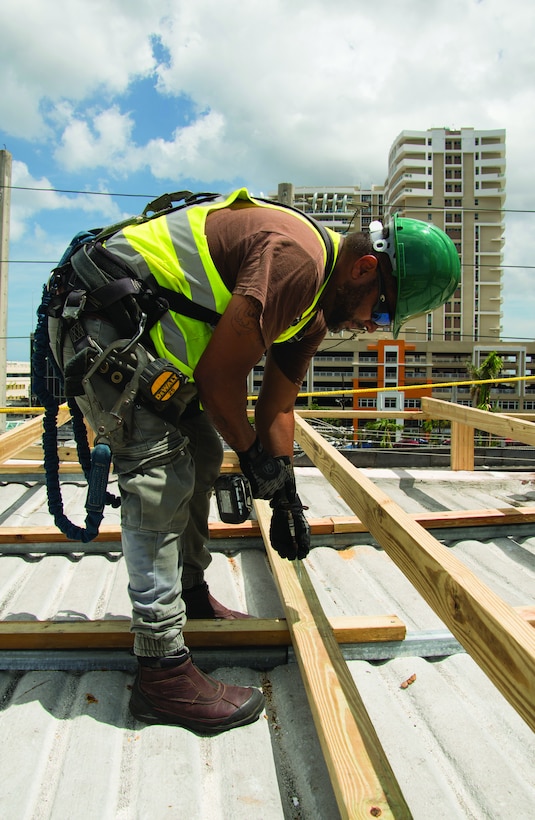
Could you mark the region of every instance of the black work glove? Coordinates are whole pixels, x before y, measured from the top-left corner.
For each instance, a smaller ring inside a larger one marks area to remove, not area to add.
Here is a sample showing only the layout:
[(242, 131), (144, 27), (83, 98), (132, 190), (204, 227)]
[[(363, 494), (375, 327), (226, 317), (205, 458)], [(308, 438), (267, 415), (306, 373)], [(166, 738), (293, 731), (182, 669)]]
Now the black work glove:
[(286, 465), (286, 480), (284, 488), (276, 492), (270, 504), (273, 510), (272, 520), (270, 526), (270, 540), (273, 547), (281, 557), (289, 560), (302, 559), (308, 555), (310, 548), (310, 528), (303, 512), (308, 507), (304, 507), (297, 493), (293, 468), (288, 459)]
[(276, 492), (283, 488), (287, 477), (286, 472), (286, 464), (290, 462), (287, 456), (274, 457), (267, 453), (257, 437), (251, 447), (246, 451), (237, 453), (242, 471), (251, 484), (251, 491), (254, 498), (267, 499), (273, 498)]

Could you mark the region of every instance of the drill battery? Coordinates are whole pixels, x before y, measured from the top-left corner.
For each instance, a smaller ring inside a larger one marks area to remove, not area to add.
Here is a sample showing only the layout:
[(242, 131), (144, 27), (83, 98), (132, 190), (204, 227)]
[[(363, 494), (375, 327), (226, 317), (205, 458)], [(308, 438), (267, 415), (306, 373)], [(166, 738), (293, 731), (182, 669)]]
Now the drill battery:
[(248, 518), (253, 507), (253, 503), (251, 490), (249, 482), (242, 474), (226, 474), (219, 476), (214, 485), (215, 496), (220, 517), (224, 523), (235, 524), (243, 523)]

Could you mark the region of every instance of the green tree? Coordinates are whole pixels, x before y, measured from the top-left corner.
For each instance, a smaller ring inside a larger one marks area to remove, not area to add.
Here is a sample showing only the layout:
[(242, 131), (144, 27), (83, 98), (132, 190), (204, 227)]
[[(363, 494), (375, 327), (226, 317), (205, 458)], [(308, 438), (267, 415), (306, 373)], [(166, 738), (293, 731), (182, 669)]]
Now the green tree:
[[(496, 380), (500, 374), (503, 367), (503, 359), (493, 350), (481, 364), (478, 368), (469, 359), (466, 364), (468, 375), (475, 382), (471, 385), (470, 392), (472, 400), (472, 406), (482, 410), (491, 411), (494, 409), (490, 399), (490, 394), (492, 386), (492, 380)], [(491, 434), (484, 434), (479, 430), (479, 442), (483, 444), (488, 435), (488, 443), (491, 443), (492, 438)], [(481, 381), (491, 380), (482, 385)]]
[(379, 446), (384, 448), (393, 447), (392, 439), (393, 433), (394, 435), (397, 428), (396, 420), (383, 419), (377, 419), (379, 420), (367, 422), (364, 428), (377, 431), (382, 436), (379, 442)]
[(470, 391), (473, 407), (480, 409), (491, 410), (490, 394), (492, 383), (481, 384), (480, 381), (491, 380), (496, 380), (500, 374), (503, 367), (503, 360), (494, 350), (486, 358), (478, 368), (469, 360), (465, 363), (469, 377), (475, 381), (471, 386)]
[(428, 434), (431, 441), (433, 438), (433, 434), (436, 430), (438, 441), (440, 443), (442, 437), (441, 434), (444, 429), (449, 429), (451, 423), (447, 420), (435, 419), (425, 419), (422, 424), (422, 429), (424, 433)]

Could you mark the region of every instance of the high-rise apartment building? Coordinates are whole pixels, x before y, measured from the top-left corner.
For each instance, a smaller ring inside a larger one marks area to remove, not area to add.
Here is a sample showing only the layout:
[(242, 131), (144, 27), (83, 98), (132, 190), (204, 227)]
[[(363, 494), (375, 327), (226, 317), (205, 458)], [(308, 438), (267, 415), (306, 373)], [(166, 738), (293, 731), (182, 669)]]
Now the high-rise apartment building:
[(502, 252), (504, 240), (505, 164), (505, 130), (490, 130), (432, 128), (425, 131), (402, 131), (390, 149), (384, 195), (388, 212), (431, 222), (446, 232), (456, 244), (462, 267), (461, 285), (450, 301), (434, 312), (407, 322), (402, 330), (404, 339), (435, 341), (471, 341), (491, 344), (500, 338), (502, 313)]

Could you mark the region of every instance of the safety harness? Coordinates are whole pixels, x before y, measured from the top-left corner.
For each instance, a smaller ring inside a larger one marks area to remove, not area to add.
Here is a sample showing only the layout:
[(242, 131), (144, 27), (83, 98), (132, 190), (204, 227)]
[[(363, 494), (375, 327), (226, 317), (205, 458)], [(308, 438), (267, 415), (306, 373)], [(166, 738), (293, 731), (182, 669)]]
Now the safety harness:
[[(48, 507), (56, 526), (71, 540), (89, 542), (97, 536), (106, 505), (119, 506), (121, 500), (106, 491), (111, 461), (110, 435), (123, 425), (126, 410), (136, 401), (165, 416), (169, 413), (176, 418), (177, 409), (185, 409), (179, 389), (189, 380), (173, 363), (153, 355), (148, 330), (169, 310), (215, 326), (221, 314), (189, 299), (185, 294), (164, 288), (152, 277), (142, 280), (120, 259), (105, 249), (104, 242), (118, 231), (177, 210), (221, 198), (219, 194), (183, 192), (162, 195), (149, 203), (140, 215), (104, 228), (81, 232), (74, 237), (44, 288), (35, 332), (32, 359), (32, 375), (35, 394), (45, 410), (43, 422), (43, 448)], [(71, 415), (78, 458), (88, 484), (85, 527), (76, 526), (64, 513), (60, 486), (57, 425), (59, 402), (47, 387), (48, 362), (62, 384)], [(82, 320), (87, 312), (105, 317), (118, 331), (120, 337), (103, 350), (87, 333)], [(122, 389), (113, 407), (107, 409), (101, 406), (91, 384), (91, 379), (96, 373)], [(289, 209), (308, 219), (320, 234), (326, 250), (326, 277), (332, 272), (335, 260), (335, 248), (332, 239), (322, 225), (296, 209), (267, 200), (258, 200)], [(95, 446), (90, 450), (83, 415), (74, 398), (85, 394), (90, 405), (96, 428)], [(65, 333), (69, 334), (75, 353), (62, 372), (56, 361), (61, 361)], [(49, 317), (61, 320), (55, 357), (50, 347), (48, 325)]]

